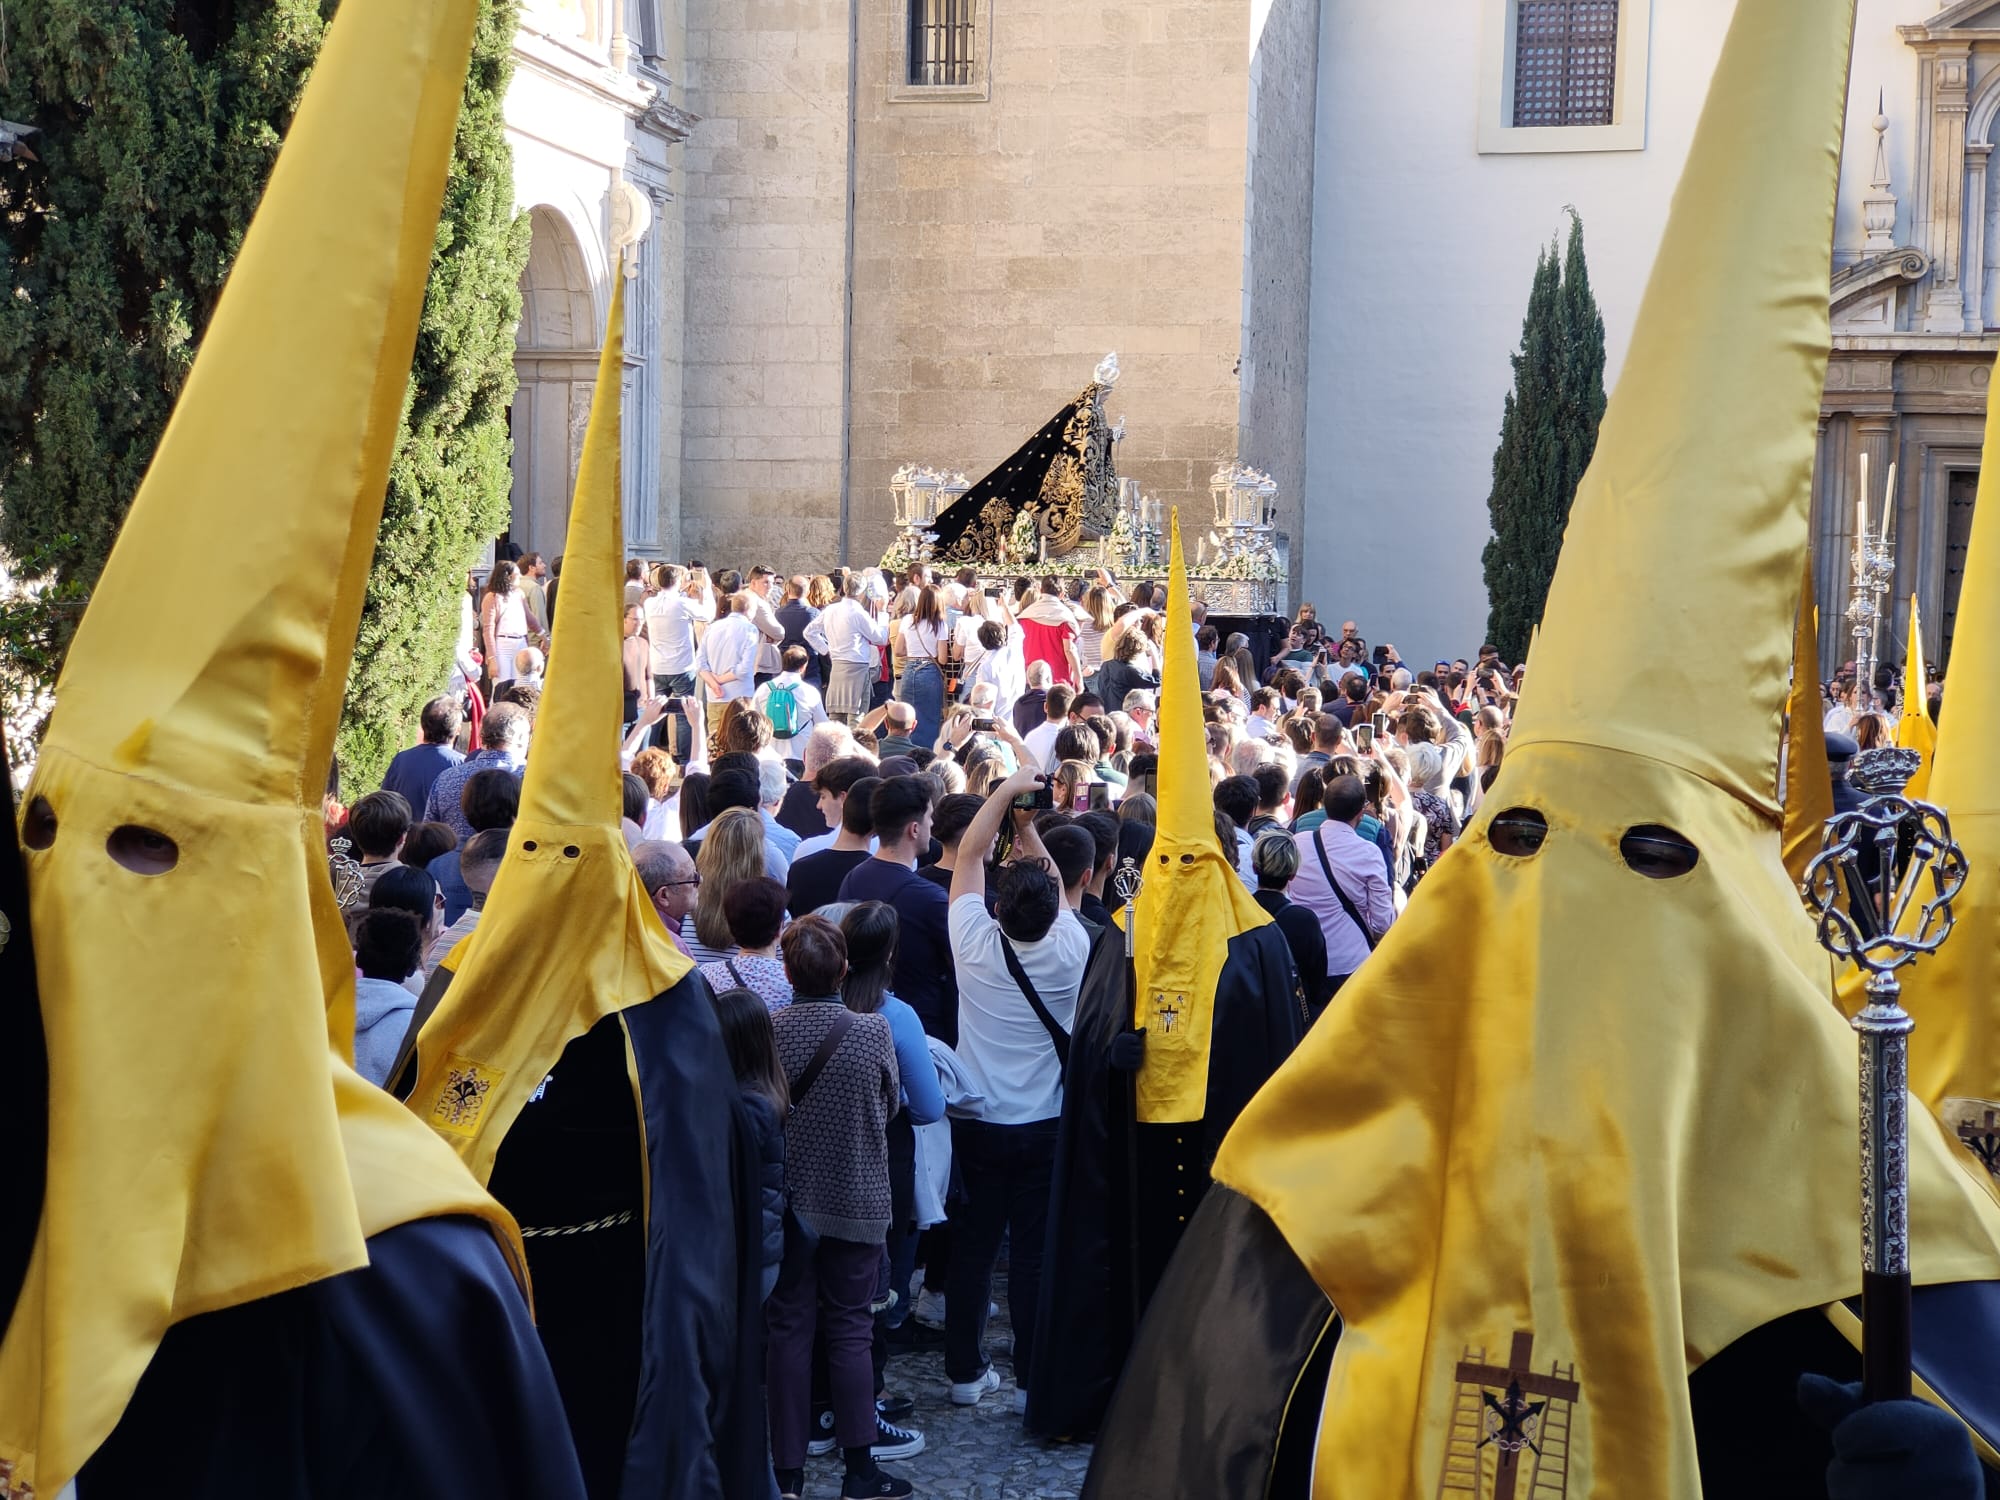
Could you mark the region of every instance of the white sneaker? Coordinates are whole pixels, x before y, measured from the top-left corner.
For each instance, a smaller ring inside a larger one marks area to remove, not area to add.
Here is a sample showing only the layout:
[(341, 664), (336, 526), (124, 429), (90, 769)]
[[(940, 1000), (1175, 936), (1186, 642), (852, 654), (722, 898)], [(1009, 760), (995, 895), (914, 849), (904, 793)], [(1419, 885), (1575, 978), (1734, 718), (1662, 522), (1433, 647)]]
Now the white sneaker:
[(972, 1382), (952, 1383), (950, 1390), (950, 1402), (958, 1406), (976, 1406), (984, 1396), (1000, 1387), (1001, 1379), (996, 1370), (990, 1365)]
[(918, 1297), (911, 1314), (919, 1322), (936, 1329), (943, 1329), (946, 1324), (946, 1304), (944, 1294), (925, 1287)]

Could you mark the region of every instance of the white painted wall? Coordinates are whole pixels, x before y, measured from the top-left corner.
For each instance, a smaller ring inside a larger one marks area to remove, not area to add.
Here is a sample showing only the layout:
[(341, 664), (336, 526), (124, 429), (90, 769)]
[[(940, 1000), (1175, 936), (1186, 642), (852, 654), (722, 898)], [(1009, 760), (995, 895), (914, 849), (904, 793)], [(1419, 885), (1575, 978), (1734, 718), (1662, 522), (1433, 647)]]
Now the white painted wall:
[[(1370, 642), (1393, 641), (1409, 663), (1468, 654), (1482, 641), (1487, 609), (1479, 555), (1490, 533), (1486, 510), (1492, 456), (1538, 248), (1566, 230), (1565, 204), (1583, 214), (1591, 279), (1607, 326), (1607, 384), (1615, 379), (1735, 0), (1657, 0), (1653, 7), (1646, 148), (1636, 152), (1480, 156), (1474, 147), (1482, 49), (1478, 7), (1461, 3), (1447, 24), (1432, 6), (1322, 0), (1303, 593), (1326, 619), (1355, 618)], [(1887, 89), (1893, 173), (1907, 235), (1912, 195), (1916, 61), (1894, 28), (1937, 12), (1930, 0), (1861, 0), (1837, 244), (1860, 244), (1860, 202), (1872, 171), (1876, 88)]]

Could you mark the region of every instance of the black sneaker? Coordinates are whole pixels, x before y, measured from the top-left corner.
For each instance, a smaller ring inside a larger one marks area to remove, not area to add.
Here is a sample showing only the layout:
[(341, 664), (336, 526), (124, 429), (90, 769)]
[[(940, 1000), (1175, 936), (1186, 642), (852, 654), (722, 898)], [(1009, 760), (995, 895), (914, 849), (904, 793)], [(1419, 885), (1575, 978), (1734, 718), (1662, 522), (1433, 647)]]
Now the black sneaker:
[(808, 1456), (823, 1457), (836, 1451), (838, 1445), (835, 1433), (835, 1421), (833, 1412), (830, 1406), (816, 1408), (813, 1418), (813, 1434), (807, 1445)]
[(944, 1330), (927, 1325), (912, 1315), (900, 1325), (885, 1330), (883, 1336), (887, 1352), (892, 1356), (942, 1349), (945, 1342)]
[[(914, 1456), (924, 1451), (926, 1442), (923, 1432), (898, 1426), (880, 1415), (878, 1407), (878, 1428), (872, 1451), (876, 1459), (898, 1459)], [(816, 1436), (809, 1440), (807, 1451), (810, 1456), (821, 1457), (834, 1453), (839, 1446), (835, 1432), (833, 1415), (830, 1409), (820, 1415), (816, 1423)], [(904, 1399), (902, 1405), (913, 1408), (913, 1403)]]
[(867, 1474), (849, 1474), (844, 1477), (841, 1493), (843, 1500), (901, 1500), (914, 1494), (914, 1488), (910, 1481), (884, 1473), (878, 1468)]
[(898, 1459), (912, 1457), (923, 1452), (925, 1447), (925, 1436), (920, 1430), (897, 1426), (878, 1415), (878, 1432), (871, 1451), (876, 1459)]
[(877, 1398), (876, 1407), (879, 1417), (891, 1423), (900, 1423), (914, 1412), (914, 1400), (906, 1395), (885, 1393)]

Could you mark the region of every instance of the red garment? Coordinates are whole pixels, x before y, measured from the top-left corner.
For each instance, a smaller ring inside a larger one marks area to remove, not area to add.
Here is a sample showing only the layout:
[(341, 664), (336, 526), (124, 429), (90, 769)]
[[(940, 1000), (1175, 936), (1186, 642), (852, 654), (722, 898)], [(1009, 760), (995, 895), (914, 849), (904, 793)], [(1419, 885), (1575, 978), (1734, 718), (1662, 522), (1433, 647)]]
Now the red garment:
[(1081, 685), (1071, 663), (1064, 644), (1074, 640), (1077, 634), (1075, 626), (1066, 620), (1053, 625), (1024, 614), (1018, 621), (1023, 633), (1025, 662), (1047, 661), (1055, 681), (1079, 689)]

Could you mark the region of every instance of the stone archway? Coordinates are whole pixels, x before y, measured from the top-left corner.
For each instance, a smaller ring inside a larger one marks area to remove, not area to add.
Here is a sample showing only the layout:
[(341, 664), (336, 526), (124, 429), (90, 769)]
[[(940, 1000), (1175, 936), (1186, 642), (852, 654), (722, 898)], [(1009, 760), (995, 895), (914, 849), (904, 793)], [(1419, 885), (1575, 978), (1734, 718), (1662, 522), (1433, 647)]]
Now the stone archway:
[(600, 333), (592, 280), (578, 236), (561, 213), (544, 205), (531, 210), (532, 239), (528, 262), (521, 279), (523, 314), (517, 333), (516, 368), (519, 385), (512, 407), (513, 475), (510, 538), (524, 549), (554, 555), (562, 551), (570, 502), (596, 378)]

